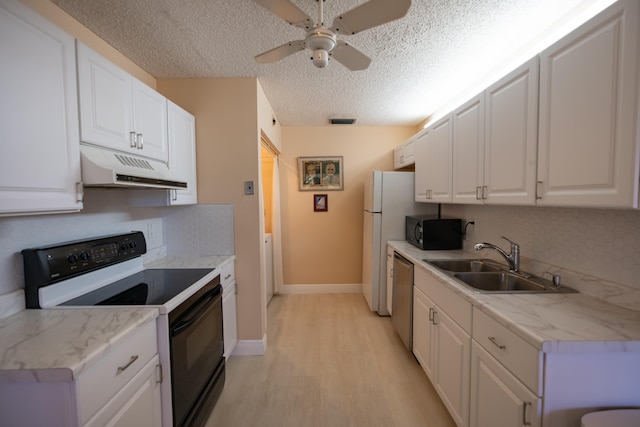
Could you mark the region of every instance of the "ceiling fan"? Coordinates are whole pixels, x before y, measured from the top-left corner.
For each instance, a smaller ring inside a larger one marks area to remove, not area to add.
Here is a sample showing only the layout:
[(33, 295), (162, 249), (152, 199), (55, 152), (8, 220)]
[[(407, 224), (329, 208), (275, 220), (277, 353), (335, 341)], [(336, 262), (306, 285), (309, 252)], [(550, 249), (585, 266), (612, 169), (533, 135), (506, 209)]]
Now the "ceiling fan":
[(297, 52), (308, 49), (312, 52), (312, 60), (314, 65), (319, 68), (326, 67), (331, 57), (336, 60), (352, 71), (363, 70), (369, 66), (371, 59), (361, 52), (344, 41), (337, 40), (337, 35), (352, 35), (388, 22), (399, 19), (405, 16), (411, 5), (411, 0), (371, 0), (350, 10), (334, 19), (331, 28), (325, 27), (323, 17), (323, 0), (318, 0), (318, 21), (314, 24), (309, 16), (288, 0), (253, 0), (258, 4), (270, 11), (290, 24), (306, 31), (306, 39), (292, 41), (256, 56), (256, 63), (271, 63), (277, 61)]

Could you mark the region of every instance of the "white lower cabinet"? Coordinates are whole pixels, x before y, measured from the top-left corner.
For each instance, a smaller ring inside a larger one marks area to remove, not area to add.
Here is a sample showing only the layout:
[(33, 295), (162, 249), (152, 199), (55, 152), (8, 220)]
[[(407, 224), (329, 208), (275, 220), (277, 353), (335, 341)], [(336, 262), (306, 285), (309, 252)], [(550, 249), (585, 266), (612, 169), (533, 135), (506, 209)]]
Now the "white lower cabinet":
[(540, 399), (526, 387), (491, 355), (480, 346), (477, 342), (473, 341), (471, 361), (471, 408), (470, 427), (525, 426), (540, 426)]
[(235, 263), (232, 261), (222, 266), (221, 278), (221, 282), (223, 289), (222, 305), (223, 315), (224, 352), (225, 359), (228, 359), (232, 353), (238, 341), (237, 334), (237, 309), (236, 302), (237, 286), (235, 280)]
[[(470, 333), (471, 305), (447, 289), (439, 282), (418, 267), (414, 272), (414, 307), (413, 352), (458, 426), (467, 426), (469, 422), (469, 394), (471, 338)], [(462, 323), (454, 321), (453, 316)]]
[(151, 321), (138, 329), (134, 334), (122, 342), (115, 343), (106, 355), (69, 382), (49, 382), (45, 380), (47, 374), (46, 370), (35, 374), (41, 382), (21, 383), (0, 383), (1, 417), (0, 425), (10, 427), (35, 426), (60, 427), (134, 426), (151, 427), (161, 426), (161, 386), (162, 378), (157, 345), (156, 322)]

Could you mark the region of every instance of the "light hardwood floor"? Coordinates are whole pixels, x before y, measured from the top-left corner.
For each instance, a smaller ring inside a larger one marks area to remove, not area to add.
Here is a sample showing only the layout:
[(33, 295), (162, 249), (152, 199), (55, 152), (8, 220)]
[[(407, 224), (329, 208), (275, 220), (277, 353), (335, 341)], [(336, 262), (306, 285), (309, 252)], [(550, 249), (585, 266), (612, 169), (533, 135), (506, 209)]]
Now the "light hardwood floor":
[(223, 392), (208, 422), (206, 427), (343, 427), (383, 426), (388, 427), (446, 427), (455, 425), (420, 366), (403, 345), (393, 328), (389, 317), (381, 317), (371, 312), (361, 294), (275, 295), (268, 307), (267, 353), (263, 356), (233, 356), (227, 361), (226, 382)]

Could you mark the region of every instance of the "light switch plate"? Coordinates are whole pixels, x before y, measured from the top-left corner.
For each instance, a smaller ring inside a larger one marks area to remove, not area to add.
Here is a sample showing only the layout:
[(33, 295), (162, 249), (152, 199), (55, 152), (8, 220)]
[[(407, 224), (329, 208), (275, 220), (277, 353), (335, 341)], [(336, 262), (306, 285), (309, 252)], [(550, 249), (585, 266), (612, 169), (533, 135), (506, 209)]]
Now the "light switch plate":
[(253, 195), (254, 193), (254, 182), (252, 181), (245, 181), (244, 183), (244, 187), (245, 195)]

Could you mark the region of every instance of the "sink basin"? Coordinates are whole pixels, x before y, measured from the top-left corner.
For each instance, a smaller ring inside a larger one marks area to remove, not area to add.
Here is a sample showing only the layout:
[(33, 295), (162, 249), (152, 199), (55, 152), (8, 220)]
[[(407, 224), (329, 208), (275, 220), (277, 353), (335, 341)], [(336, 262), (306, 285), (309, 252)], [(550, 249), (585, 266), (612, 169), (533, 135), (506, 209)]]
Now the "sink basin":
[(480, 259), (449, 259), (445, 260), (423, 260), (427, 263), (447, 272), (456, 272), (460, 273), (467, 272), (497, 272), (501, 271), (501, 267), (492, 261)]
[(465, 273), (456, 273), (452, 275), (476, 292), (507, 293), (558, 293), (577, 292), (574, 290), (565, 286), (555, 287), (547, 280), (540, 278), (525, 278), (513, 273), (503, 272), (487, 272), (483, 273), (467, 272)]

